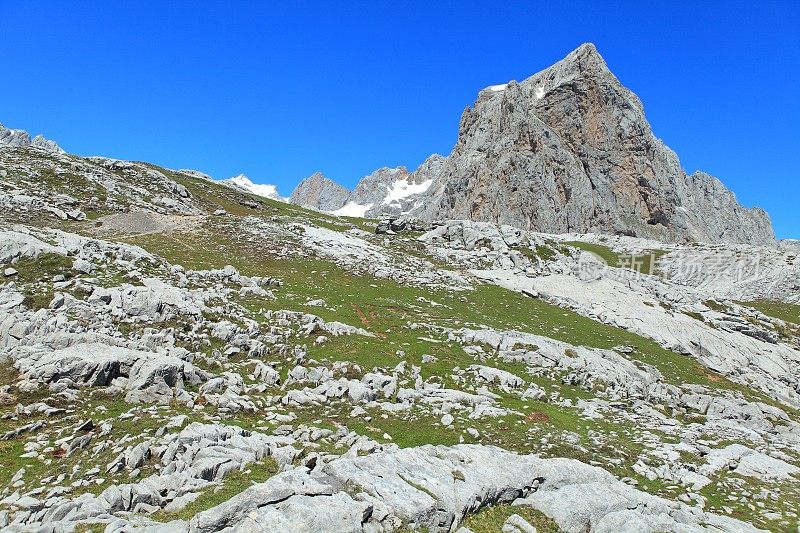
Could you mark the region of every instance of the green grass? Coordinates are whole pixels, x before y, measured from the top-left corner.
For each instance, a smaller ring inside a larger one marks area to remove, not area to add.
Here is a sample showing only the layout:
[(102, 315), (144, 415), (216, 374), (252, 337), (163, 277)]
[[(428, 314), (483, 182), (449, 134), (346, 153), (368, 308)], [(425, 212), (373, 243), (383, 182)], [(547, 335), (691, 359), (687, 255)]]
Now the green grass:
[(41, 281), (49, 281), (55, 276), (60, 274), (70, 279), (74, 273), (72, 269), (73, 259), (56, 253), (44, 253), (35, 258), (20, 258), (13, 266), (18, 272), (16, 278), (18, 282), (25, 283), (31, 283)]
[[(51, 447), (52, 441), (72, 434), (72, 428), (83, 420), (92, 419), (97, 427), (106, 420), (112, 422), (114, 438), (121, 439), (128, 435), (143, 439), (151, 435), (165, 423), (163, 419), (140, 409), (135, 417), (124, 419), (119, 417), (136, 406), (127, 403), (121, 396), (110, 396), (100, 389), (85, 389), (75, 403), (62, 397), (51, 395), (47, 387), (40, 387), (30, 392), (24, 392), (17, 389), (14, 384), (19, 380), (19, 373), (10, 365), (0, 365), (0, 384), (11, 385), (10, 393), (14, 396), (15, 402), (25, 405), (45, 401), (52, 407), (67, 409), (66, 413), (48, 417), (36, 412), (30, 416), (11, 417), (0, 419), (0, 434), (34, 422), (43, 421), (46, 425), (35, 433), (25, 432), (13, 439), (0, 441), (0, 488), (8, 486), (13, 475), (21, 468), (26, 468), (25, 478), (27, 490), (35, 487), (31, 482), (46, 476), (56, 476), (62, 473), (69, 476), (76, 465), (84, 472), (96, 465), (102, 469), (98, 478), (103, 478), (104, 482), (74, 489), (71, 495), (76, 496), (86, 492), (97, 494), (112, 484), (130, 482), (125, 471), (112, 475), (103, 475), (106, 465), (116, 457), (110, 448), (98, 454), (93, 454), (92, 447), (97, 444), (96, 438), (85, 448), (68, 457), (57, 452), (45, 454), (43, 458), (23, 458), (25, 443), (33, 436), (49, 435)], [(170, 415), (181, 414), (196, 417), (196, 413), (182, 405), (177, 404), (170, 407)], [(152, 464), (148, 463), (142, 469), (142, 475), (146, 476), (154, 471)]]
[(564, 241), (562, 244), (574, 247), (592, 253), (604, 261), (611, 266), (618, 266), (620, 255), (612, 250), (611, 248), (597, 244), (578, 241)]
[(703, 303), (709, 308), (718, 312), (725, 313), (730, 312), (731, 308), (727, 304), (719, 302), (715, 300), (707, 300)]
[[(796, 505), (800, 498), (800, 484), (795, 477), (788, 480), (767, 482), (754, 478), (742, 476), (733, 472), (727, 472), (724, 476), (718, 475), (712, 477), (712, 483), (700, 490), (699, 494), (706, 498), (706, 510), (725, 515), (753, 524), (755, 527), (772, 531), (797, 531), (800, 526), (800, 521), (797, 517), (791, 518), (787, 517), (786, 521), (769, 520), (758, 511), (757, 503), (764, 503), (764, 508), (778, 511), (785, 516), (787, 512), (796, 512)], [(747, 489), (754, 496), (743, 500), (727, 498), (732, 489), (737, 490)], [(756, 495), (763, 490), (781, 495), (775, 500), (768, 498), (760, 499)], [(730, 513), (722, 508), (729, 507)]]
[(701, 322), (706, 323), (705, 319), (702, 314), (696, 312), (690, 311), (683, 311), (683, 315), (684, 314)]
[(76, 525), (74, 529), (74, 533), (98, 533), (104, 531), (106, 527), (106, 523), (90, 522), (81, 522)]
[(601, 259), (609, 266), (619, 268), (625, 268), (637, 271), (643, 274), (654, 274), (656, 270), (658, 259), (667, 253), (663, 250), (653, 250), (648, 253), (637, 255), (633, 255), (619, 254), (608, 247), (603, 245), (578, 241), (566, 241), (561, 244), (575, 247), (592, 253)]
[(533, 251), (535, 255), (541, 259), (546, 262), (553, 260), (556, 256), (556, 252), (550, 246), (544, 245), (536, 245)]
[[(351, 418), (348, 412), (354, 408), (352, 404), (345, 402), (327, 404), (323, 412), (318, 408), (308, 407), (292, 408), (298, 418), (292, 423), (296, 425), (305, 424), (330, 429), (334, 429), (340, 425), (345, 425), (351, 430), (383, 443), (392, 442), (403, 448), (419, 446), (427, 444), (440, 445), (452, 445), (459, 444), (462, 428), (456, 424), (449, 427), (442, 426), (439, 422), (439, 417), (415, 410), (389, 414), (388, 418), (382, 418), (383, 411), (368, 407), (369, 422), (363, 417)], [(385, 432), (393, 438), (387, 439), (383, 437)]]
[(531, 242), (519, 247), (518, 250), (534, 263), (541, 261), (546, 263), (552, 261), (556, 256), (558, 252), (563, 253), (569, 253), (567, 249), (558, 245), (556, 242), (548, 239), (544, 244), (531, 246)]
[[(69, 281), (77, 274), (72, 267), (74, 258), (54, 253), (45, 253), (33, 258), (23, 258), (13, 265), (18, 272), (14, 279), (19, 283), (20, 291), (25, 295), (25, 305), (32, 309), (37, 310), (48, 306), (55, 294), (52, 284), (52, 279), (59, 274)], [(96, 270), (93, 275), (97, 280), (97, 284), (103, 287), (111, 287), (118, 286), (129, 281), (124, 279), (122, 273), (113, 267), (103, 267)], [(68, 287), (60, 291), (69, 293), (79, 298), (85, 295), (72, 287)]]
[(755, 301), (738, 302), (741, 304), (756, 309), (764, 314), (796, 325), (800, 325), (800, 305), (770, 300), (757, 300)]
[[(45, 153), (34, 150), (19, 149), (19, 155), (23, 155), (26, 167), (35, 170), (7, 169), (9, 181), (22, 189), (46, 190), (54, 195), (63, 194), (70, 196), (80, 203), (76, 206), (63, 207), (65, 211), (77, 208), (83, 210), (89, 218), (104, 214), (108, 211), (103, 207), (109, 195), (105, 187), (101, 184), (89, 178), (83, 173), (76, 173), (71, 163), (64, 164), (61, 159), (57, 159)], [(38, 215), (34, 216), (24, 212), (8, 212), (3, 215), (8, 220), (19, 220), (34, 226), (44, 227), (53, 226), (63, 229), (72, 223), (49, 216)], [(94, 196), (98, 199), (98, 203), (89, 203)]]
[[(25, 297), (25, 305), (30, 308), (36, 310), (47, 307), (54, 296), (54, 292), (50, 280), (57, 275), (62, 275), (67, 279), (71, 278), (74, 273), (72, 269), (73, 258), (53, 253), (44, 253), (35, 258), (21, 258), (13, 266), (18, 272), (15, 278), (21, 291)], [(39, 281), (46, 281), (46, 283), (39, 285)]]
[(35, 183), (38, 188), (45, 188), (48, 190), (69, 195), (81, 201), (85, 202), (93, 197), (97, 197), (101, 203), (105, 203), (107, 196), (107, 191), (99, 184), (82, 175), (67, 171), (61, 170), (59, 163), (51, 163), (52, 167), (43, 162), (38, 169), (38, 176)]
[(536, 528), (538, 533), (557, 533), (561, 531), (557, 524), (551, 519), (539, 511), (531, 507), (506, 505), (496, 505), (484, 508), (474, 515), (467, 518), (461, 525), (473, 531), (473, 533), (501, 533), (502, 526), (511, 515), (516, 514), (520, 516)]

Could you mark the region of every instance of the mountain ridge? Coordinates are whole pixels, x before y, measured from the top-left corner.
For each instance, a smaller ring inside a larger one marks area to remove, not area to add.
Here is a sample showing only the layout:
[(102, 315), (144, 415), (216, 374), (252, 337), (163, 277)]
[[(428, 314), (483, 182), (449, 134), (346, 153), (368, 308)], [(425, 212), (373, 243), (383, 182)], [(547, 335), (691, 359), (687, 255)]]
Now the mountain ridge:
[(359, 198), (364, 214), (371, 217), (409, 215), (427, 220), (458, 218), (499, 223), (551, 233), (590, 232), (638, 236), (672, 242), (688, 241), (770, 243), (776, 242), (768, 214), (761, 208), (743, 208), (723, 182), (703, 172), (685, 173), (676, 154), (653, 134), (640, 99), (617, 79), (593, 44), (585, 43), (552, 66), (520, 82), (513, 81), (480, 90), (474, 104), (466, 107), (459, 122), (459, 136), (451, 154), (439, 161), (436, 171), (427, 173), (432, 182), (423, 192), (406, 197), (401, 205), (384, 205), (380, 194)]

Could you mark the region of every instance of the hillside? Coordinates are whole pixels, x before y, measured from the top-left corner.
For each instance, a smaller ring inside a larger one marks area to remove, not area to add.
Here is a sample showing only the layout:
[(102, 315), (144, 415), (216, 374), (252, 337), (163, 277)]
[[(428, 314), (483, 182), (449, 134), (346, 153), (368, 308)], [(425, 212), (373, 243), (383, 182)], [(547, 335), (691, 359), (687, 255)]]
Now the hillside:
[(457, 531), (496, 531), (526, 522), (543, 531), (792, 531), (797, 528), (800, 485), (800, 264), (796, 248), (739, 244), (673, 244), (633, 237), (577, 233), (548, 234), (469, 220), (416, 221), (395, 234), (375, 235), (376, 220), (334, 216), (244, 192), (190, 171), (174, 171), (146, 163), (78, 157), (29, 140), (0, 145), (0, 253), (5, 273), (0, 291), (0, 344), (3, 348), (0, 437), (0, 528), (9, 531)]

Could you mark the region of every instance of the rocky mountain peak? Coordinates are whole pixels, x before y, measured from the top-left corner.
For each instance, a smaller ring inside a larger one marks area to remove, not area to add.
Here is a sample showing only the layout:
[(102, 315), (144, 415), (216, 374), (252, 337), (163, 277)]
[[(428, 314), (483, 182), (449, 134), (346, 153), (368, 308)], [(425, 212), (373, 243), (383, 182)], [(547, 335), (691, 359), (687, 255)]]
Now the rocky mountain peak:
[(586, 43), (557, 63), (523, 81), (491, 86), (480, 92), (474, 105), (465, 110), (460, 120), (458, 141), (424, 198), (415, 199), (413, 214), (428, 219), (458, 218), (507, 224), (527, 229), (556, 233), (576, 231), (631, 235), (669, 241), (775, 243), (771, 225), (763, 210), (744, 209), (721, 183), (711, 183), (707, 178), (687, 177), (675, 153), (654, 136), (639, 99), (614, 76), (594, 46)]
[(289, 198), (290, 203), (323, 211), (335, 211), (343, 207), (347, 202), (350, 192), (347, 188), (336, 183), (326, 177), (320, 172), (316, 172), (301, 181), (294, 190)]
[(598, 73), (610, 73), (607, 64), (593, 43), (588, 42), (583, 44), (571, 52), (554, 66), (574, 65), (576, 69), (583, 72), (590, 71)]

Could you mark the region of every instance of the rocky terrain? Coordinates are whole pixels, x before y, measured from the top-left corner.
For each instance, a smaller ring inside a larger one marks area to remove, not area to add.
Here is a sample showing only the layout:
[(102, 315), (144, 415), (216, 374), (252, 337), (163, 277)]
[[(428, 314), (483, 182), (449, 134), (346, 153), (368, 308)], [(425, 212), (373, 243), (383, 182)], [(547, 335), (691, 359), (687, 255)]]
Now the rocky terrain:
[(687, 242), (772, 244), (775, 240), (768, 214), (760, 209), (745, 209), (719, 180), (700, 171), (687, 176), (677, 157), (652, 131), (639, 98), (620, 83), (592, 44), (583, 45), (556, 64), (523, 81), (491, 86), (481, 92), (473, 106), (467, 108), (461, 117), (457, 142), (449, 157), (434, 155), (410, 175), (404, 168), (382, 169), (362, 179), (345, 200), (346, 190), (331, 182), (324, 185), (338, 192), (336, 206), (321, 206), (315, 195), (308, 195), (299, 187), (291, 200), (299, 205), (350, 216), (410, 215), (426, 220), (465, 219), (511, 225), (523, 229), (550, 233), (587, 232), (650, 238), (666, 242)]
[[(375, 200), (377, 212), (401, 213), (430, 193), (462, 156), (433, 157), (418, 171), (380, 169), (351, 194), (317, 174), (303, 184), (304, 198), (316, 197), (313, 209), (251, 193), (242, 178), (222, 183), (196, 171), (64, 153), (54, 142), (0, 128), (0, 404), (0, 530), (14, 532), (384, 531), (479, 532), (714, 532), (797, 531), (800, 490), (800, 251), (791, 241), (775, 246), (761, 216), (724, 202), (745, 224), (699, 230), (688, 214), (683, 227), (673, 218), (681, 204), (622, 202), (605, 220), (651, 238), (572, 231), (613, 229), (600, 225), (556, 225), (547, 233), (483, 220), (397, 220), (379, 235), (376, 220), (324, 214)], [(541, 100), (581, 83), (563, 81), (574, 73), (564, 63), (553, 72), (483, 94), (479, 106), (509, 108), (511, 95), (551, 82)], [(639, 224), (637, 217), (661, 208), (670, 226)], [(567, 59), (573, 63), (598, 62), (586, 46)], [(641, 109), (631, 104), (631, 129)]]

